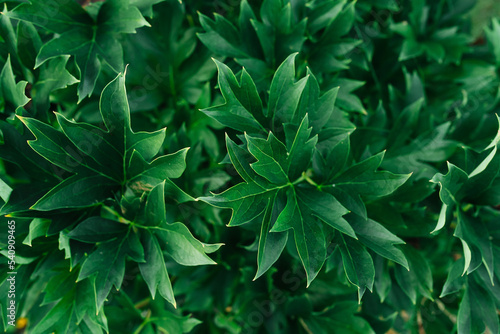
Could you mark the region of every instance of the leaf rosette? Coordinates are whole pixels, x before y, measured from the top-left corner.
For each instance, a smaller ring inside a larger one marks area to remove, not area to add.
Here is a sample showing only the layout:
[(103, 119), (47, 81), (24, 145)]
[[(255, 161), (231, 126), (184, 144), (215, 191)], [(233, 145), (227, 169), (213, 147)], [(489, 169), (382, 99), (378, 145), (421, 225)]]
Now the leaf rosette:
[(334, 241), (332, 235), (339, 231), (338, 238), (350, 240), (341, 248), (344, 252), (361, 252), (367, 256), (356, 258), (347, 255), (345, 260), (352, 263), (345, 271), (351, 282), (360, 288), (360, 297), (368, 286), (371, 291), (374, 277), (366, 271), (357, 270), (364, 278), (357, 275), (356, 268), (363, 266), (373, 266), (373, 261), (364, 246), (408, 268), (404, 255), (394, 244), (405, 243), (381, 225), (367, 218), (364, 200), (371, 200), (391, 194), (408, 179), (409, 175), (398, 175), (385, 171), (376, 171), (383, 158), (384, 152), (350, 165), (349, 152), (349, 134), (355, 129), (340, 111), (333, 109), (338, 87), (320, 95), (319, 85), (310, 70), (307, 76), (299, 80), (295, 79), (294, 59), (297, 54), (292, 54), (278, 68), (271, 83), (266, 109), (251, 78), (243, 68), (240, 81), (227, 66), (215, 60), (219, 70), (219, 86), (226, 103), (203, 111), (223, 124), (244, 133), (238, 136), (242, 144), (238, 144), (226, 135), (228, 159), (244, 181), (219, 194), (200, 199), (216, 207), (233, 209), (233, 213), (228, 225), (260, 224), (260, 233), (258, 245), (258, 267), (255, 279), (264, 274), (279, 258), (293, 232), (293, 239), (298, 255), (307, 275), (308, 286), (318, 274), (328, 255), (327, 248)]

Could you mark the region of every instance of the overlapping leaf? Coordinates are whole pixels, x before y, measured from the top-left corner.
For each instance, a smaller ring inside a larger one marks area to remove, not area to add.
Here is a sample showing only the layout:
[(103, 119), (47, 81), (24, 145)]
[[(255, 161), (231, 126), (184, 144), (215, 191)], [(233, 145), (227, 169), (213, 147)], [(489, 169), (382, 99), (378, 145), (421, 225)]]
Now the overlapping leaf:
[[(465, 34), (459, 31), (459, 26), (455, 26), (449, 27), (429, 24), (427, 21), (434, 19), (432, 16), (440, 13), (434, 13), (433, 3), (426, 4), (425, 2), (414, 2), (413, 9), (408, 21), (401, 22), (391, 25), (391, 29), (398, 34), (405, 37), (399, 56), (399, 60), (402, 61), (420, 56), (424, 54), (429, 58), (439, 63), (445, 62), (452, 62), (459, 63), (463, 54), (468, 50), (468, 43), (469, 37)], [(437, 19), (441, 19), (438, 15)]]
[(54, 330), (64, 332), (74, 331), (78, 329), (90, 329), (94, 332), (101, 333), (108, 331), (107, 323), (103, 317), (102, 309), (97, 309), (94, 301), (95, 291), (93, 286), (95, 280), (91, 279), (75, 284), (76, 276), (74, 272), (66, 271), (57, 274), (51, 277), (45, 289), (44, 304), (56, 303), (44, 317), (33, 328), (33, 333), (44, 333), (49, 330)]
[(252, 78), (243, 67), (239, 81), (228, 66), (214, 59), (218, 69), (218, 81), (221, 92), (225, 100), (225, 104), (201, 110), (224, 125), (242, 132), (263, 134), (272, 129), (276, 134), (291, 132), (286, 137), (287, 147), (292, 142), (297, 128), (307, 114), (313, 133), (318, 133), (328, 122), (334, 111), (334, 103), (337, 96), (338, 88), (333, 88), (320, 96), (320, 91), (318, 83), (314, 75), (308, 69), (308, 75), (300, 80), (296, 79), (295, 63), (296, 53), (288, 56), (282, 64), (278, 67), (270, 85), (269, 99), (267, 106), (263, 108), (263, 103)]
[(5, 64), (2, 69), (0, 73), (0, 111), (8, 116), (8, 113), (14, 113), (18, 107), (21, 107), (27, 104), (29, 101), (25, 94), (25, 89), (28, 82), (22, 80), (16, 83), (11, 64), (10, 55), (9, 55)]
[(59, 35), (42, 46), (36, 60), (36, 68), (49, 59), (63, 55), (73, 55), (80, 71), (80, 82), (78, 86), (79, 101), (92, 94), (96, 80), (101, 70), (101, 61), (104, 60), (117, 73), (124, 70), (122, 47), (117, 39), (118, 35), (122, 33), (134, 33), (137, 28), (149, 25), (136, 6), (130, 6), (128, 1), (106, 1), (99, 9), (98, 14), (94, 17), (74, 1), (69, 2), (61, 0), (55, 1), (48, 7), (44, 1), (34, 0), (29, 3), (22, 4), (7, 14), (9, 17), (30, 22)]
[[(259, 277), (278, 258), (286, 242), (286, 230), (293, 229), (296, 245), (308, 275), (308, 284), (314, 279), (322, 265), (326, 256), (326, 248), (322, 225), (316, 217), (354, 237), (353, 229), (340, 217), (347, 212), (332, 195), (312, 189), (301, 188), (296, 185), (300, 181), (301, 167), (306, 169), (311, 157), (317, 137), (309, 138), (311, 130), (308, 126), (308, 118), (306, 114), (299, 128), (290, 150), (271, 133), (266, 140), (246, 135), (247, 149), (237, 146), (230, 138), (226, 139), (230, 158), (238, 172), (246, 181), (214, 197), (206, 197), (200, 198), (215, 206), (233, 209), (233, 215), (228, 225), (235, 226), (258, 220), (263, 224), (259, 247)], [(281, 211), (273, 215), (274, 206), (280, 202), (287, 203)], [(269, 252), (272, 259), (266, 258)], [(251, 164), (250, 157), (256, 161)], [(273, 236), (276, 232), (280, 235)]]
[[(134, 133), (130, 126), (130, 115), (125, 88), (125, 77), (121, 74), (103, 90), (100, 102), (100, 109), (106, 130), (87, 124), (69, 121), (61, 114), (56, 114), (58, 123), (62, 130), (58, 130), (33, 118), (19, 117), (37, 139), (29, 142), (32, 148), (51, 163), (74, 174), (53, 188), (33, 205), (33, 209), (44, 211), (66, 208), (87, 207), (98, 203), (111, 196), (114, 189), (127, 186), (140, 193), (151, 189), (156, 185), (166, 179), (179, 177), (185, 168), (186, 149), (170, 155), (163, 156), (149, 162), (159, 151), (165, 137), (165, 129), (151, 133), (143, 132)], [(175, 184), (168, 180), (170, 187), (176, 188)]]
[[(149, 288), (154, 300), (157, 290), (162, 297), (175, 306), (176, 304), (164, 257), (164, 252), (168, 254), (173, 260), (182, 265), (191, 266), (215, 264), (206, 254), (216, 251), (223, 244), (206, 244), (196, 240), (184, 224), (180, 223), (167, 224), (166, 220), (165, 195), (165, 182), (161, 182), (150, 191), (146, 202), (134, 220), (121, 222), (100, 217), (92, 217), (85, 220), (75, 227), (67, 236), (72, 239), (87, 243), (97, 243), (95, 250), (84, 260), (77, 280), (83, 280), (89, 277), (97, 276), (94, 288), (96, 292), (95, 302), (97, 309), (101, 308), (113, 285), (120, 290), (124, 277), (126, 260), (129, 258), (138, 263), (140, 271)], [(139, 232), (132, 228), (133, 225), (140, 227)]]
[[(465, 149), (465, 153), (467, 157), (466, 168), (467, 172), (460, 168), (448, 162), (448, 173), (444, 175), (439, 173), (433, 177), (432, 182), (440, 184), (440, 196), (443, 206), (438, 224), (435, 230), (436, 231), (445, 226), (445, 213), (448, 208), (451, 208), (460, 203), (465, 202), (480, 202), (485, 199), (484, 195), (491, 191), (491, 189), (498, 175), (498, 167), (500, 163), (500, 159), (497, 155), (497, 146), (500, 139), (500, 135), (497, 134), (490, 144), (484, 150), (481, 154)], [(500, 119), (497, 118), (500, 127)]]
[[(261, 135), (266, 126), (276, 130), (277, 135), (270, 131), (266, 139), (245, 134), (242, 138), (243, 145), (238, 145), (226, 136), (226, 141), (229, 159), (245, 182), (239, 184), (213, 197), (201, 197), (205, 201), (219, 208), (230, 208), (234, 211), (228, 226), (236, 226), (248, 223), (262, 224), (258, 248), (258, 269), (256, 277), (260, 276), (278, 259), (287, 241), (287, 234), (292, 232), (299, 257), (306, 272), (308, 285), (313, 281), (325, 261), (328, 244), (326, 236), (331, 227), (357, 240), (355, 229), (342, 217), (350, 210), (367, 217), (362, 197), (375, 198), (389, 195), (405, 182), (408, 176), (376, 171), (382, 160), (382, 153), (345, 169), (346, 159), (337, 167), (340, 174), (326, 170), (333, 167), (324, 162), (319, 168), (322, 175), (332, 175), (319, 185), (315, 182), (311, 162), (316, 151), (318, 136), (331, 117), (343, 118), (338, 114), (333, 115), (333, 105), (337, 90), (332, 90), (320, 97), (318, 84), (312, 73), (300, 80), (295, 80), (294, 59), (295, 55), (291, 55), (281, 64), (272, 80), (267, 108), (263, 106), (252, 80), (244, 70), (240, 84), (227, 67), (219, 62), (219, 85), (226, 100), (225, 105), (205, 110), (207, 114), (219, 120), (224, 124), (240, 131), (247, 131)], [(407, 266), (404, 256), (391, 244), (383, 254)], [(353, 279), (359, 287), (361, 297), (366, 285), (371, 289), (373, 279), (358, 283), (357, 277)], [(327, 128), (324, 133), (326, 138), (335, 137), (330, 133), (346, 135), (346, 131), (333, 131)], [(403, 243), (380, 226), (392, 243)], [(344, 253), (360, 251), (363, 246), (356, 244), (351, 249), (343, 248)], [(358, 269), (352, 263), (348, 274), (351, 278)], [(382, 240), (375, 241), (373, 247), (378, 248), (377, 242), (384, 243), (382, 234)], [(327, 146), (322, 152), (330, 158)], [(239, 120), (235, 115), (243, 117), (236, 123), (228, 122)], [(371, 261), (371, 256), (367, 253), (366, 261)]]
[[(350, 39), (343, 37), (352, 29), (355, 13), (353, 4), (346, 1), (325, 1), (311, 2), (302, 10), (292, 2), (277, 0), (265, 0), (260, 7), (260, 20), (248, 2), (244, 0), (241, 4), (237, 27), (227, 19), (215, 13), (215, 21), (200, 13), (200, 22), (205, 32), (197, 35), (201, 41), (211, 50), (218, 55), (232, 57), (250, 73), (254, 79), (259, 90), (266, 89), (270, 77), (278, 65), (292, 52), (303, 52), (303, 56), (315, 71), (323, 73), (337, 72), (347, 68), (350, 61), (346, 56), (359, 44), (359, 40)], [(349, 96), (355, 99), (354, 95)]]

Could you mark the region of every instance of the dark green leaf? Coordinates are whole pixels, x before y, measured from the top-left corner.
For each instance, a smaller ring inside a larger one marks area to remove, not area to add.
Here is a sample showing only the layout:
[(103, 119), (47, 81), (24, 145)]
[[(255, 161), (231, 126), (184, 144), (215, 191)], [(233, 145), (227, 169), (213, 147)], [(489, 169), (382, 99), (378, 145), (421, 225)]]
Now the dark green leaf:
[(186, 266), (192, 266), (212, 264), (217, 264), (212, 260), (205, 254), (211, 253), (219, 249), (222, 244), (205, 244), (195, 239), (191, 233), (185, 225), (181, 223), (166, 224), (163, 227), (155, 229), (158, 237), (163, 244), (163, 247), (168, 254), (178, 263)]
[(50, 10), (43, 1), (33, 0), (30, 4), (26, 3), (19, 6), (13, 11), (9, 13), (9, 17), (27, 21), (60, 35), (43, 45), (36, 59), (36, 68), (46, 61), (52, 58), (64, 55), (74, 55), (81, 74), (78, 90), (79, 101), (92, 94), (98, 76), (101, 69), (101, 63), (99, 58), (105, 61), (117, 73), (124, 70), (123, 59), (123, 50), (116, 36), (121, 33), (134, 33), (137, 28), (149, 25), (135, 6), (131, 6), (126, 2), (116, 0), (108, 1), (100, 6), (96, 21), (80, 6), (72, 1), (69, 5), (65, 0), (54, 1)]
[(394, 245), (405, 243), (401, 239), (394, 235), (378, 223), (370, 219), (366, 220), (354, 214), (350, 214), (345, 217), (354, 230), (359, 240), (359, 241), (380, 255), (397, 263), (409, 270), (409, 264), (403, 252)]
[(484, 288), (477, 284), (469, 281), (466, 291), (460, 305), (457, 320), (457, 325), (458, 333), (462, 334), (469, 333), (483, 333), (487, 327), (493, 334), (499, 331), (499, 321), (494, 302), (491, 297)]
[(338, 237), (338, 241), (343, 261), (346, 274), (350, 282), (358, 287), (358, 299), (360, 302), (367, 287), (370, 291), (373, 291), (373, 287), (375, 275), (375, 269), (372, 257), (363, 245), (357, 241), (339, 234)]
[(433, 286), (431, 269), (425, 257), (419, 252), (413, 248), (409, 247), (404, 248), (404, 253), (409, 265), (409, 271), (399, 266), (395, 268), (395, 276), (397, 281), (401, 288), (414, 304), (416, 304), (417, 298), (417, 293), (422, 295), (428, 299), (433, 300), (432, 293), (432, 288)]
[(293, 228), (295, 243), (300, 259), (306, 271), (307, 279), (307, 287), (312, 282), (323, 265), (326, 258), (326, 247), (323, 226), (315, 219), (311, 215), (311, 213), (305, 205), (299, 199), (299, 195), (292, 186), (287, 191), (287, 201), (285, 207), (278, 217), (276, 222), (270, 232), (283, 232)]
[(16, 83), (12, 68), (10, 58), (10, 54), (5, 64), (2, 69), (0, 73), (0, 99), (3, 98), (5, 105), (5, 110), (14, 113), (18, 107), (26, 105), (29, 101), (25, 94), (25, 89), (28, 82), (26, 81), (20, 81)]
[(382, 152), (352, 166), (334, 179), (333, 187), (337, 187), (347, 192), (363, 196), (376, 197), (381, 197), (386, 196), (392, 193), (404, 183), (412, 175), (400, 175), (385, 171), (376, 172), (376, 171), (383, 159), (385, 152)]
[(146, 263), (139, 263), (139, 267), (142, 275), (148, 286), (152, 297), (154, 299), (156, 294), (156, 290), (158, 290), (159, 294), (175, 307), (176, 305), (174, 295), (162, 251), (157, 239), (154, 235), (149, 232), (144, 232), (142, 235), (142, 242), (144, 246), (145, 256)]
[(77, 225), (68, 235), (70, 238), (84, 242), (93, 243), (107, 241), (112, 239), (122, 237), (127, 230), (127, 226), (125, 224), (95, 216), (87, 219)]

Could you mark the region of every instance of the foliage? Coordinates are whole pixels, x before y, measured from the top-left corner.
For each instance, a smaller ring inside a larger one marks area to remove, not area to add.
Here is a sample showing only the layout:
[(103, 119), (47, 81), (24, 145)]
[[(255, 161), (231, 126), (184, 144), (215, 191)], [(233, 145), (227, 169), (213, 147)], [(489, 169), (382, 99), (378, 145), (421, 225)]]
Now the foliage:
[[(492, 17), (478, 38), (470, 16), (475, 1), (311, 0), (213, 1), (125, 0), (4, 1), (0, 21), (0, 254), (0, 329), (10, 333), (409, 333), (499, 333), (500, 281), (500, 161), (499, 146), (500, 20)], [(15, 276), (16, 322), (9, 318), (11, 276)]]

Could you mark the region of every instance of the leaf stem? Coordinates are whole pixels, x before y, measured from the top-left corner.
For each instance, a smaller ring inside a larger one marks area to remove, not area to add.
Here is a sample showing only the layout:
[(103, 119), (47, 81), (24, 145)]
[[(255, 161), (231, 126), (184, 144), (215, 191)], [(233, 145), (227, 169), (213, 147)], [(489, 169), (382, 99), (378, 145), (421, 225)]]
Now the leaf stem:
[(313, 334), (312, 330), (311, 330), (305, 322), (301, 316), (299, 319), (299, 322), (303, 329), (309, 334)]
[(313, 180), (311, 178), (309, 174), (310, 173), (303, 172), (303, 174), (302, 174), (305, 180), (310, 184), (316, 187), (319, 187), (319, 185)]
[(137, 309), (138, 309), (142, 308), (150, 304), (151, 298), (149, 297), (146, 298), (138, 302), (133, 306)]
[(142, 330), (150, 321), (151, 314), (151, 310), (148, 310), (146, 315), (143, 321), (137, 328), (134, 332), (133, 334), (139, 334)]
[(293, 185), (297, 184), (305, 180), (306, 181), (311, 185), (315, 187), (319, 190), (324, 186), (319, 184), (318, 184), (311, 178), (312, 174), (312, 170), (310, 169), (301, 173), (303, 174), (296, 180), (292, 183), (290, 184)]
[(103, 205), (102, 208), (117, 218), (120, 223), (135, 225), (134, 222), (131, 221), (123, 217), (116, 211), (109, 207), (110, 206)]
[(293, 185), (292, 186), (301, 182), (305, 180), (305, 172), (303, 172), (301, 176), (296, 180), (292, 183), (289, 185)]
[(441, 300), (437, 299), (436, 298), (435, 302), (441, 312), (446, 315), (453, 324), (456, 324), (457, 322), (457, 318), (455, 315), (448, 311), (445, 305)]

